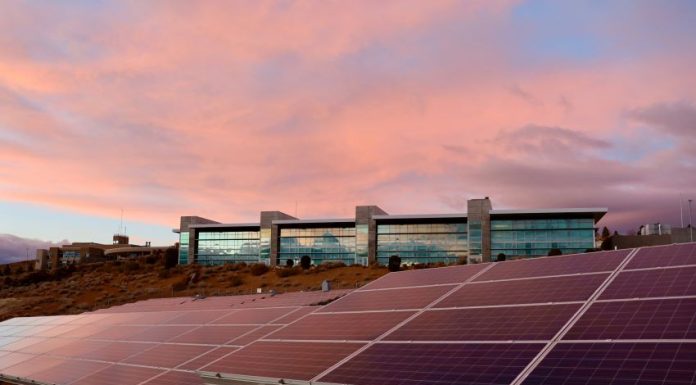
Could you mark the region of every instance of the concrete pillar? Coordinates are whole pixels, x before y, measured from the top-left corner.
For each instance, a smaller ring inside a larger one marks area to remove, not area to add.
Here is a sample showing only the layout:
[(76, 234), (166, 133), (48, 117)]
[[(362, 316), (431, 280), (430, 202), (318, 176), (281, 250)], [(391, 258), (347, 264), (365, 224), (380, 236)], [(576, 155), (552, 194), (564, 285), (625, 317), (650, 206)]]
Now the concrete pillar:
[(49, 251), (45, 249), (37, 249), (36, 251), (36, 255), (35, 270), (46, 270), (48, 269), (49, 259)]
[(374, 215), (387, 215), (387, 213), (378, 206), (356, 206), (356, 214), (355, 218), (356, 228), (356, 252), (357, 262), (360, 263), (366, 259), (368, 264), (376, 261), (377, 239), (377, 233), (376, 222), (373, 218)]
[(276, 266), (277, 264), (279, 244), (279, 239), (280, 235), (278, 226), (271, 223), (275, 220), (287, 220), (298, 219), (294, 217), (279, 211), (262, 211), (260, 214), (260, 255), (259, 257), (262, 262), (267, 263), (271, 266)]
[(490, 213), (492, 207), (490, 199), (487, 197), (483, 199), (471, 199), (467, 201), (467, 216), (469, 240), (469, 262), (489, 262), (491, 259), (491, 243), (490, 236), (491, 232)]

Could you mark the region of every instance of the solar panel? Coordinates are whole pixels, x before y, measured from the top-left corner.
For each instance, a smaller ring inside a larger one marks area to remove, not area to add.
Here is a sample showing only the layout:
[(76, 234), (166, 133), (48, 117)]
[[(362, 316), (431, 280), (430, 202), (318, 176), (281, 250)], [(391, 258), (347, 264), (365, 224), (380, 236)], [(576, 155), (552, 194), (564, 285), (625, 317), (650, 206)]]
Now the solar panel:
[(565, 339), (582, 340), (621, 339), (696, 339), (696, 298), (678, 298), (672, 299), (601, 302), (594, 303), (566, 335)]
[(18, 353), (12, 352), (2, 356), (2, 360), (0, 360), (0, 370), (2, 370), (2, 373), (5, 373), (5, 369), (12, 366), (24, 361), (25, 361), (33, 358), (37, 356), (32, 354)]
[(544, 344), (435, 344), (379, 343), (371, 346), (366, 350), (318, 380), (333, 383), (361, 385), (437, 385), (470, 384), (482, 385), (491, 384), (509, 384), (542, 348)]
[(696, 265), (696, 243), (690, 243), (686, 244), (682, 244), (648, 247), (643, 248), (638, 251), (626, 268), (631, 269), (645, 268), (665, 266), (692, 265)]
[(133, 366), (120, 365), (116, 364), (87, 376), (73, 383), (76, 385), (112, 385), (116, 379), (119, 385), (137, 385), (153, 377), (163, 373), (164, 371), (157, 369)]
[(239, 337), (256, 329), (255, 325), (207, 325), (205, 326), (201, 326), (172, 339), (171, 342), (182, 343), (223, 345)]
[(510, 261), (503, 263), (497, 263), (490, 269), (474, 280), (479, 282), (484, 281), (549, 276), (612, 271), (618, 267), (621, 262), (625, 259), (632, 250), (628, 250), (609, 251), (563, 256), (528, 259)]
[(136, 334), (131, 335), (121, 340), (130, 341), (161, 342), (165, 342), (177, 337), (191, 330), (191, 326), (171, 325), (159, 325), (151, 327)]
[(600, 299), (642, 298), (647, 297), (680, 296), (696, 295), (696, 266), (692, 267), (668, 268), (661, 268), (646, 270), (627, 271), (621, 272), (602, 294)]
[(173, 368), (186, 362), (195, 357), (210, 351), (212, 347), (193, 345), (181, 345), (161, 344), (131, 356), (122, 362), (127, 363), (166, 368)]
[(696, 381), (696, 343), (562, 343), (555, 346), (549, 354), (532, 372), (524, 381), (523, 385), (545, 385), (549, 384), (568, 385), (582, 384), (595, 385), (644, 385), (693, 385)]
[(390, 273), (380, 279), (374, 281), (363, 287), (363, 290), (420, 286), (442, 284), (449, 284), (462, 283), (472, 276), (484, 269), (488, 265), (482, 264), (465, 265), (446, 267), (438, 269), (430, 269), (412, 270)]
[(65, 362), (64, 360), (57, 358), (40, 356), (36, 355), (31, 358), (22, 361), (14, 365), (2, 369), (4, 375), (6, 374), (17, 377), (27, 377), (43, 371), (48, 370), (54, 367), (59, 366)]
[(188, 372), (174, 371), (169, 371), (169, 372), (154, 378), (144, 383), (143, 385), (186, 385), (197, 384), (201, 383), (200, 377), (196, 374)]
[(71, 340), (69, 344), (55, 348), (47, 353), (61, 356), (79, 358), (86, 358), (90, 357), (90, 353), (93, 351), (104, 348), (112, 343), (104, 341), (81, 340)]
[(308, 381), (362, 346), (361, 344), (351, 343), (319, 343), (297, 342), (268, 342), (258, 341), (229, 355), (216, 362), (201, 369), (203, 371), (213, 372), (234, 373), (256, 376), (264, 376), (293, 379)]
[(118, 362), (143, 351), (154, 347), (157, 344), (147, 343), (121, 342), (113, 342), (107, 345), (106, 345), (101, 348), (91, 351), (87, 357), (90, 359), (103, 361)]
[(185, 312), (182, 314), (167, 321), (166, 324), (204, 324), (209, 323), (219, 318), (234, 312), (229, 310), (211, 310), (208, 311)]
[(212, 322), (214, 324), (262, 324), (267, 323), (291, 313), (298, 308), (287, 307), (285, 308), (251, 309), (244, 309), (233, 312), (226, 316), (219, 318)]
[(386, 340), (417, 341), (489, 341), (512, 340), (548, 340), (552, 338), (580, 307), (580, 304), (567, 304), (563, 305), (546, 305), (511, 307), (477, 308), (426, 311), (389, 335)]
[(357, 311), (380, 310), (413, 309), (421, 309), (448, 292), (457, 286), (451, 285), (445, 286), (434, 286), (414, 288), (392, 289), (369, 291), (362, 292), (358, 291), (333, 302), (316, 312), (336, 312)]
[(197, 370), (204, 366), (205, 366), (239, 349), (238, 347), (219, 347), (210, 350), (207, 352), (199, 356), (193, 357), (188, 361), (176, 367), (176, 368), (187, 370)]
[(46, 383), (67, 384), (94, 373), (109, 366), (109, 364), (99, 362), (83, 361), (65, 360), (60, 364), (52, 367), (46, 370), (40, 371), (31, 375), (32, 379)]
[(317, 340), (373, 340), (415, 313), (411, 311), (400, 311), (398, 312), (360, 313), (320, 313), (311, 315), (289, 326), (269, 335), (267, 339)]
[(466, 285), (450, 295), (436, 305), (437, 308), (450, 307), (485, 306), (498, 305), (556, 302), (585, 301), (605, 281), (609, 274), (605, 273), (596, 274), (558, 277), (549, 277), (515, 280), (474, 283)]
[(233, 340), (229, 342), (229, 344), (236, 345), (241, 345), (241, 346), (249, 344), (259, 339), (280, 328), (280, 325), (264, 325), (252, 331)]

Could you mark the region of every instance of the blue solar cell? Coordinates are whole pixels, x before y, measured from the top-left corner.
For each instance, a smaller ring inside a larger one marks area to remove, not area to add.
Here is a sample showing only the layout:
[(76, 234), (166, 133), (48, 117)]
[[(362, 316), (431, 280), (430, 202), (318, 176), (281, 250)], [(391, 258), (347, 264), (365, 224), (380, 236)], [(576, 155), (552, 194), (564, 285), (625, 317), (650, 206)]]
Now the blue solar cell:
[(483, 306), (494, 305), (536, 303), (582, 301), (588, 299), (609, 275), (607, 272), (598, 274), (557, 277), (549, 277), (529, 279), (475, 283), (468, 284), (448, 296), (435, 306), (439, 308), (450, 307)]
[(582, 273), (614, 271), (625, 258), (632, 251), (632, 249), (623, 250), (599, 252), (553, 257), (548, 257), (501, 262), (495, 264), (492, 268), (473, 280), (479, 282), (483, 281), (561, 275)]
[(544, 345), (539, 344), (411, 344), (378, 343), (367, 349), (321, 378), (322, 382), (361, 385), (468, 385), (509, 384), (536, 355)]
[(613, 299), (676, 296), (696, 295), (696, 266), (694, 267), (688, 267), (627, 271), (621, 272), (603, 292), (599, 299)]
[(626, 267), (626, 269), (648, 268), (653, 267), (668, 266), (689, 265), (696, 264), (696, 243), (690, 243), (688, 244), (667, 245), (663, 246), (646, 247), (639, 250)]
[(564, 338), (571, 340), (616, 339), (691, 339), (696, 338), (696, 298), (689, 299), (649, 300), (632, 301), (595, 302), (576, 323)]
[(655, 385), (659, 384), (670, 385), (692, 385), (696, 383), (696, 343), (559, 343), (553, 349), (531, 373), (522, 384), (527, 385)]
[(426, 311), (389, 335), (386, 340), (415, 341), (468, 341), (533, 340), (548, 340), (552, 338), (580, 307), (580, 304), (565, 304), (563, 305), (549, 305), (510, 307), (455, 309), (431, 311)]

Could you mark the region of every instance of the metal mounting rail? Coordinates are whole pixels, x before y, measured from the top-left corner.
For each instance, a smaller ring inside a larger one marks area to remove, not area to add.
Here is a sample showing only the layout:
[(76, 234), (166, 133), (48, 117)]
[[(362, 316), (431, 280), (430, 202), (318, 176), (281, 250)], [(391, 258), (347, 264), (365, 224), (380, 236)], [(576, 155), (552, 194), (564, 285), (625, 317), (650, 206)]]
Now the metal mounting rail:
[(210, 372), (198, 372), (198, 373), (206, 385), (276, 385), (280, 384), (293, 385), (348, 385), (346, 384), (342, 384), (322, 382), (318, 382), (299, 380), (294, 380), (269, 377), (242, 375), (223, 374)]

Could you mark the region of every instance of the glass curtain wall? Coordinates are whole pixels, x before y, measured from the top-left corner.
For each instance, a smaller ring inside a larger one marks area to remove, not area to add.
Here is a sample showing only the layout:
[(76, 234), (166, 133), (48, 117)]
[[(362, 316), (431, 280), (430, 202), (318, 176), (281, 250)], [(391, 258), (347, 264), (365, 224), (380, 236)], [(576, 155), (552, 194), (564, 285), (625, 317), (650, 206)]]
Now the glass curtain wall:
[(293, 260), (294, 264), (299, 264), (301, 257), (305, 255), (310, 257), (313, 264), (317, 265), (326, 262), (342, 262), (348, 265), (355, 263), (356, 251), (356, 231), (354, 227), (323, 227), (319, 228), (280, 228), (279, 263), (285, 265), (287, 260)]
[(241, 262), (250, 263), (255, 263), (259, 262), (260, 239), (259, 235), (259, 231), (248, 231), (199, 231), (197, 237), (197, 259), (198, 263), (208, 265), (216, 265)]
[(380, 264), (386, 265), (391, 255), (398, 255), (403, 263), (435, 263), (439, 262), (450, 263), (456, 263), (461, 259), (465, 259), (468, 254), (467, 223), (420, 223), (418, 224), (377, 224), (377, 259)]
[(491, 220), (491, 256), (493, 261), (497, 260), (497, 254), (504, 253), (506, 257), (523, 256), (542, 256), (547, 255), (550, 249), (559, 248), (563, 254), (581, 253), (590, 248), (594, 248), (594, 220), (590, 217), (580, 219), (536, 219), (514, 220)]
[(183, 231), (180, 233), (179, 248), (179, 264), (183, 265), (188, 264), (189, 238), (189, 231)]

